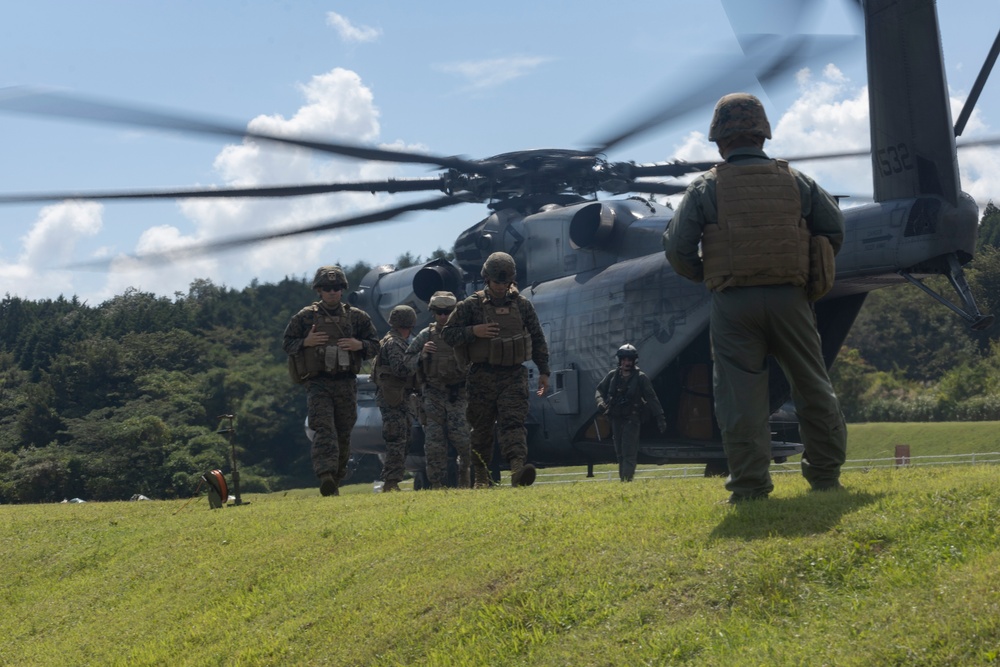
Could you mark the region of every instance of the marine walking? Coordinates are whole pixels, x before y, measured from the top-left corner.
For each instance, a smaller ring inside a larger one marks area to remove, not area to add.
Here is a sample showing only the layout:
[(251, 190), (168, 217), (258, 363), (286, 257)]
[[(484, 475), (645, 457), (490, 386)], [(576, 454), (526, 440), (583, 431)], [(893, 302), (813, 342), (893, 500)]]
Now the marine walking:
[(406, 352), (408, 366), (416, 373), (422, 396), (421, 422), (424, 429), (424, 444), (428, 481), (432, 489), (443, 488), (447, 482), (449, 445), (456, 452), (457, 488), (470, 488), (471, 442), (466, 412), (468, 407), (467, 379), (468, 365), (442, 337), (443, 327), (456, 306), (457, 300), (452, 292), (438, 291), (427, 302), (435, 321), (413, 338)]
[(467, 379), (468, 397), (467, 419), (471, 429), (472, 465), (476, 488), (490, 487), (489, 469), (494, 451), (494, 439), (498, 442), (501, 454), (511, 468), (511, 486), (528, 486), (534, 482), (536, 470), (527, 460), (528, 370), (523, 364), (532, 360), (538, 369), (537, 396), (544, 395), (549, 385), (549, 356), (547, 343), (532, 303), (518, 292), (516, 284), (516, 265), (509, 253), (497, 252), (490, 255), (484, 263), (481, 274), (486, 283), (485, 287), (459, 302), (442, 330), (443, 340), (457, 351), (459, 358), (471, 364)]
[(342, 302), (343, 293), (350, 287), (346, 275), (339, 266), (323, 266), (317, 270), (312, 285), (320, 300), (304, 308), (292, 317), (284, 331), (283, 348), (288, 356), (288, 368), (292, 381), (306, 388), (309, 427), (315, 432), (311, 447), (312, 467), (320, 482), (320, 490), (323, 496), (339, 495), (339, 486), (345, 475), (350, 454), (351, 432), (357, 420), (357, 376), (364, 360), (374, 357), (379, 349), (377, 332), (367, 313)]
[(636, 469), (641, 425), (647, 416), (655, 418), (659, 432), (665, 433), (667, 426), (665, 415), (649, 377), (637, 367), (638, 351), (633, 345), (625, 343), (616, 352), (618, 366), (607, 374), (598, 385), (595, 392), (595, 398), (599, 411), (609, 416), (611, 421), (613, 441), (621, 482), (632, 482)]
[(406, 351), (410, 334), (416, 322), (416, 313), (410, 306), (400, 305), (393, 308), (388, 319), (390, 329), (380, 342), (380, 347), (373, 365), (372, 376), (376, 385), (376, 404), (381, 412), (383, 437), (386, 444), (386, 452), (382, 470), (383, 492), (398, 491), (405, 474), (405, 464), (414, 418), (411, 402), (411, 396), (416, 387), (415, 374), (406, 364)]

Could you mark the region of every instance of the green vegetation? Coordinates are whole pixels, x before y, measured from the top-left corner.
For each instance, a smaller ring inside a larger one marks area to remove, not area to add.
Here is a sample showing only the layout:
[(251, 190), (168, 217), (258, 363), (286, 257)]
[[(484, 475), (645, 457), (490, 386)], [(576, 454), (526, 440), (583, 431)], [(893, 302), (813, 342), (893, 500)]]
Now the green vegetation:
[[(281, 334), (293, 314), (316, 299), (310, 277), (286, 278), (276, 285), (254, 283), (241, 290), (217, 286), (205, 279), (193, 282), (187, 294), (176, 293), (172, 300), (131, 289), (95, 307), (66, 297), (35, 302), (9, 296), (0, 300), (0, 503), (57, 501), (77, 497), (93, 500), (124, 500), (138, 493), (157, 498), (174, 498), (190, 493), (201, 474), (214, 468), (226, 468), (231, 455), (228, 441), (216, 433), (220, 414), (234, 414), (243, 491), (264, 492), (312, 484), (313, 477), (302, 426), (305, 409), (304, 392), (289, 383)], [(372, 267), (362, 262), (345, 266), (350, 283), (355, 286)], [(422, 261), (408, 253), (398, 260), (410, 265)], [(447, 256), (439, 249), (432, 257)]]
[[(302, 428), (305, 396), (288, 381), (281, 334), (292, 314), (315, 298), (307, 276), (233, 290), (201, 279), (171, 299), (131, 289), (97, 306), (66, 298), (33, 302), (8, 295), (0, 300), (0, 503), (56, 502), (66, 498), (124, 500), (138, 493), (159, 499), (181, 497), (191, 492), (203, 472), (229, 465), (229, 442), (216, 432), (219, 414), (236, 414), (236, 440), (244, 493), (264, 493), (312, 485), (314, 481)], [(1000, 421), (1000, 324), (985, 332), (971, 332), (956, 315), (910, 285), (871, 292), (833, 368), (833, 380), (849, 422)], [(983, 312), (1000, 312), (1000, 210), (989, 204), (984, 211), (977, 255), (967, 271), (971, 288)], [(351, 285), (356, 285), (371, 267), (361, 262), (345, 265)], [(422, 260), (408, 252), (396, 260), (401, 268)], [(951, 296), (944, 279), (927, 281), (936, 289)], [(430, 258), (449, 256), (439, 248)]]
[(629, 485), (584, 483), (515, 489), (379, 494), (357, 484), (339, 498), (321, 498), (316, 490), (249, 495), (250, 505), (211, 511), (206, 500), (0, 506), (0, 663), (14, 665), (765, 665), (980, 665), (1000, 662), (1000, 498), (994, 466), (855, 471), (844, 476), (849, 492), (809, 493), (798, 475), (781, 475), (773, 499), (734, 507), (718, 504), (726, 495), (718, 479), (644, 480)]

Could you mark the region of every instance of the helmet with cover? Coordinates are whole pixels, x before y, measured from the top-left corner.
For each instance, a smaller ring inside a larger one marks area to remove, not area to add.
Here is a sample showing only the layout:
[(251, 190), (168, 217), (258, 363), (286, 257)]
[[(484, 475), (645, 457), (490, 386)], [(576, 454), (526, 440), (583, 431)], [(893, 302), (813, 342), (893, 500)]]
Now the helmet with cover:
[(402, 305), (398, 305), (391, 310), (387, 323), (394, 328), (411, 328), (415, 325), (416, 319), (416, 313), (410, 306)]
[(766, 139), (771, 139), (771, 129), (763, 105), (757, 97), (746, 93), (733, 93), (722, 97), (718, 102), (715, 108), (708, 136), (709, 141), (718, 142), (739, 135), (748, 135), (762, 137)]
[(349, 288), (349, 284), (345, 272), (338, 266), (323, 266), (318, 269), (315, 275), (312, 286), (314, 290), (326, 286), (331, 286), (342, 285), (345, 290)]
[(486, 260), (482, 268), (482, 277), (485, 279), (490, 279), (496, 282), (505, 283), (513, 283), (516, 279), (516, 264), (513, 258), (509, 254), (502, 252), (494, 252)]
[(430, 309), (435, 310), (445, 310), (454, 309), (457, 303), (457, 299), (453, 293), (448, 291), (436, 291), (431, 297), (428, 303)]

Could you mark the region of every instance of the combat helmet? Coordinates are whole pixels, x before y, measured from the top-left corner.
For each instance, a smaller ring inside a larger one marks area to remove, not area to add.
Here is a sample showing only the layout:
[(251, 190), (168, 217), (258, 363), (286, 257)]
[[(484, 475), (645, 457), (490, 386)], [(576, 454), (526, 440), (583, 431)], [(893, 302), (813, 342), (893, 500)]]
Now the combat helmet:
[(634, 360), (638, 360), (638, 352), (636, 347), (631, 344), (625, 343), (616, 351), (616, 356), (619, 360), (629, 358)]
[(387, 323), (394, 328), (411, 328), (415, 325), (416, 319), (416, 313), (410, 306), (402, 305), (398, 305), (391, 310)]
[(444, 310), (452, 309), (457, 305), (457, 300), (453, 293), (448, 291), (436, 291), (431, 297), (428, 303), (429, 308)]
[(708, 136), (709, 141), (717, 142), (738, 135), (750, 135), (771, 139), (771, 128), (762, 104), (758, 98), (746, 93), (734, 93), (723, 96), (718, 102), (715, 108)]
[(345, 272), (338, 266), (332, 265), (330, 266), (323, 266), (318, 269), (313, 280), (312, 288), (317, 289), (323, 286), (343, 284), (345, 291), (350, 287)]
[(502, 252), (493, 252), (486, 260), (483, 265), (481, 274), (484, 279), (491, 279), (496, 282), (509, 283), (516, 281), (516, 264), (513, 258), (509, 254)]

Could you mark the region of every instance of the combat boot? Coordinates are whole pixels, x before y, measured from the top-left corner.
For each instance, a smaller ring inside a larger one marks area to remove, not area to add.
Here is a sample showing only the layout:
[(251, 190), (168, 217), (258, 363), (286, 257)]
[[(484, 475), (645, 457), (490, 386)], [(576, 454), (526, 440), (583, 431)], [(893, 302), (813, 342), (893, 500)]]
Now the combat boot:
[(479, 489), (488, 489), (491, 485), (490, 475), (485, 465), (480, 465), (478, 464), (474, 466), (475, 482), (474, 488)]
[(523, 458), (515, 458), (510, 461), (511, 477), (511, 487), (532, 485), (536, 477), (536, 469), (532, 464), (524, 462)]
[(339, 496), (338, 482), (336, 476), (332, 473), (323, 473), (320, 477), (320, 490), (322, 496)]
[(459, 471), (458, 476), (458, 481), (457, 485), (459, 489), (469, 489), (471, 485), (471, 477), (470, 470), (467, 466)]

